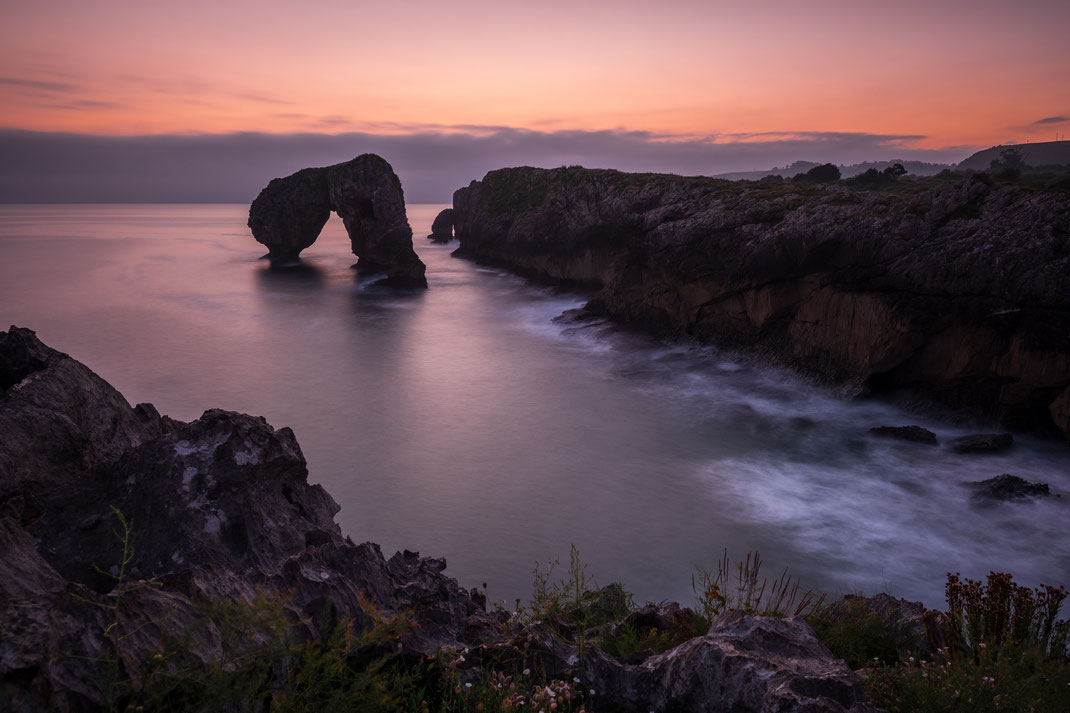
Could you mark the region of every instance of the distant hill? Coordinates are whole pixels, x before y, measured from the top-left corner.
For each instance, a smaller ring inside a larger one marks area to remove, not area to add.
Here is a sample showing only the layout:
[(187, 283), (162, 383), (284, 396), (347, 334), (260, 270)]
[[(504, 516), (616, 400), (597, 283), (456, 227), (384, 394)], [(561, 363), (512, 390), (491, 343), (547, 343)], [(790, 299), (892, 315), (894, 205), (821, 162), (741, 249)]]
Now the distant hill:
[(989, 168), (992, 161), (1000, 158), (1000, 152), (1009, 148), (1017, 149), (1024, 157), (1026, 165), (1033, 166), (1062, 165), (1070, 165), (1070, 141), (1054, 141), (1050, 142), (1029, 143), (995, 146), (975, 153), (958, 164), (957, 169), (962, 170), (985, 170)]
[[(893, 159), (884, 161), (869, 161), (855, 164), (839, 166), (842, 177), (847, 178), (860, 174), (871, 168), (883, 170), (897, 163), (902, 164), (909, 174), (923, 176), (934, 175), (945, 169), (955, 168), (953, 164), (928, 163), (924, 162)], [(779, 175), (785, 178), (790, 178), (800, 173), (805, 173), (812, 168), (821, 164), (815, 162), (807, 161), (797, 161), (783, 168), (777, 168), (761, 171), (735, 172), (718, 174), (713, 177), (731, 180), (757, 180), (772, 175)]]

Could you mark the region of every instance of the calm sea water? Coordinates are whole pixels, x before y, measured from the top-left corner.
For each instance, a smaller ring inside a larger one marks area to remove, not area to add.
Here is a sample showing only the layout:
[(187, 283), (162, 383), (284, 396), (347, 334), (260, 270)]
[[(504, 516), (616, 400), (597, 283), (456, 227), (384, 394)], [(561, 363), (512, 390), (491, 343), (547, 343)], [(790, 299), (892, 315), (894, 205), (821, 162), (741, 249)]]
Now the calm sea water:
[[(770, 576), (787, 567), (807, 583), (833, 592), (881, 590), (940, 606), (946, 570), (980, 578), (993, 568), (1011, 571), (1022, 583), (1070, 583), (1070, 448), (1022, 437), (1010, 454), (986, 457), (957, 456), (942, 449), (866, 438), (869, 426), (921, 423), (945, 439), (968, 432), (956, 425), (912, 416), (877, 402), (844, 402), (783, 372), (712, 350), (673, 346), (605, 325), (554, 322), (556, 316), (583, 303), (583, 296), (534, 285), (509, 274), (448, 257), (456, 245), (434, 246), (423, 240), (440, 205), (409, 206), (417, 250), (428, 267), (428, 291), (403, 292), (377, 287), (348, 268), (354, 262), (340, 221), (333, 217), (300, 271), (271, 272), (245, 225), (245, 205), (0, 206), (0, 324), (33, 327), (47, 343), (82, 360), (135, 402), (150, 401), (170, 416), (189, 421), (211, 406), (248, 412), (294, 429), (309, 463), (311, 481), (322, 483), (342, 507), (338, 520), (353, 539), (379, 542), (387, 554), (404, 547), (448, 559), (450, 573), (468, 587), (486, 582), (492, 600), (529, 596), (534, 563), (567, 556), (574, 543), (599, 584), (620, 580), (641, 600), (693, 601), (690, 576), (699, 567), (711, 568), (726, 547), (734, 557), (760, 549)], [(976, 508), (963, 484), (1007, 472), (1049, 484), (1063, 499)]]

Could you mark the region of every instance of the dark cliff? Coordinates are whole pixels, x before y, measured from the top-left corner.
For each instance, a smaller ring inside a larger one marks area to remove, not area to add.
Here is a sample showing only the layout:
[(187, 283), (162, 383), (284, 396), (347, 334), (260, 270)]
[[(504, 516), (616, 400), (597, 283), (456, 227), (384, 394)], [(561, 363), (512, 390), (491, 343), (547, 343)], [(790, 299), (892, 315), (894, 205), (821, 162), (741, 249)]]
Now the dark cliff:
[(535, 277), (591, 283), (601, 288), (588, 308), (674, 336), (754, 350), (822, 378), (849, 384), (855, 392), (876, 391), (941, 403), (1019, 427), (1070, 433), (1070, 194), (999, 185), (977, 178), (893, 186), (883, 190), (857, 190), (843, 185), (765, 184), (576, 168), (545, 169), (523, 168), (496, 170), (453, 195), (459, 255), (506, 266)]

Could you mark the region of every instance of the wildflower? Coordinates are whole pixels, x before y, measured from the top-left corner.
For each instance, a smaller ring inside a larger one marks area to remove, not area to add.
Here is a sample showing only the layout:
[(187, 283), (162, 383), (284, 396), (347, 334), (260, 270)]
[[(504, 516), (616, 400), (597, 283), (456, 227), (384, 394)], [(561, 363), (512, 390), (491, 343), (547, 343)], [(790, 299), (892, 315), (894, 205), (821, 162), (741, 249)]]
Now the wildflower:
[(578, 677), (574, 677), (573, 680), (574, 683), (579, 684), (581, 681)]
[(529, 668), (525, 668), (523, 671), (523, 675), (528, 676), (530, 675), (530, 670)]
[(593, 696), (595, 695), (595, 691), (594, 689), (590, 689), (589, 692), (590, 695)]
[(464, 684), (466, 689), (470, 689), (472, 687), (472, 683), (470, 682)]

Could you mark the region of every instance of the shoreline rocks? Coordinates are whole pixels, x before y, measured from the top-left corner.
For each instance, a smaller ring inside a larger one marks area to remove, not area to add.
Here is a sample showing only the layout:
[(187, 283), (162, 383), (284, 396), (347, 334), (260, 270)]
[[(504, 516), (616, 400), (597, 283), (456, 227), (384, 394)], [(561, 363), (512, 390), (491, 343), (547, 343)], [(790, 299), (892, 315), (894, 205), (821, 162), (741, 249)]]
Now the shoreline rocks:
[(1070, 196), (970, 178), (957, 183), (932, 179), (911, 191), (856, 190), (842, 185), (767, 184), (577, 168), (541, 169), (524, 167), (496, 170), (454, 193), (455, 229), (460, 245), (455, 254), (548, 280), (581, 282), (599, 288), (587, 310), (670, 336), (751, 351), (827, 381), (845, 384), (856, 393), (877, 393), (907, 401), (935, 403), (1018, 428), (1070, 436), (1070, 227)]
[[(546, 622), (518, 623), (504, 611), (487, 613), (485, 596), (444, 575), (445, 561), (405, 551), (386, 559), (375, 543), (354, 544), (332, 519), (339, 507), (321, 486), (308, 484), (305, 459), (291, 429), (275, 429), (262, 418), (213, 408), (189, 424), (168, 418), (146, 403), (132, 408), (116, 390), (78, 361), (41, 343), (31, 330), (14, 327), (0, 334), (0, 643), (0, 690), (15, 711), (101, 711), (108, 702), (100, 684), (110, 660), (123, 680), (137, 680), (137, 663), (151, 660), (167, 636), (184, 636), (190, 657), (201, 666), (220, 659), (224, 640), (223, 625), (204, 612), (203, 602), (248, 602), (261, 593), (280, 598), (294, 637), (322, 639), (348, 621), (357, 633), (375, 626), (369, 606), (385, 616), (403, 613), (412, 625), (392, 646), (407, 660), (421, 662), (441, 651), (473, 650), (472, 661), (457, 672), (471, 679), (494, 671), (493, 661), (547, 662), (599, 691), (599, 709), (709, 712), (740, 709), (800, 713), (872, 713), (855, 674), (823, 646), (805, 622), (727, 612), (715, 619), (707, 634), (630, 664), (591, 646), (582, 655)], [(625, 595), (618, 585), (593, 598), (594, 604), (619, 608)], [(636, 615), (666, 622), (683, 614), (679, 606), (643, 611)], [(137, 542), (120, 578), (119, 569), (126, 525)], [(106, 634), (115, 625), (124, 635)]]
[(363, 154), (350, 161), (326, 167), (303, 169), (287, 177), (273, 179), (258, 195), (250, 207), (248, 224), (256, 240), (268, 247), (272, 266), (282, 266), (298, 264), (300, 252), (314, 243), (333, 210), (342, 219), (361, 270), (387, 273), (386, 283), (401, 287), (426, 287), (425, 267), (412, 248), (412, 232), (407, 220), (401, 183), (389, 164), (376, 154)]

